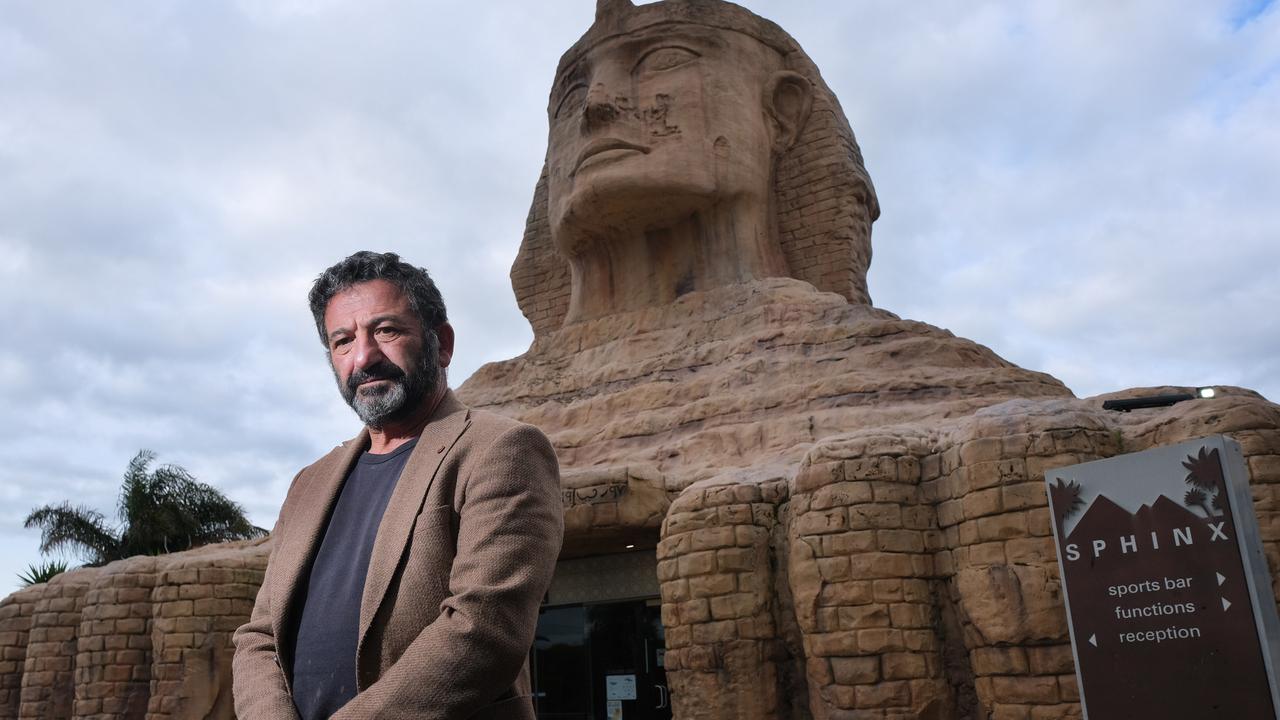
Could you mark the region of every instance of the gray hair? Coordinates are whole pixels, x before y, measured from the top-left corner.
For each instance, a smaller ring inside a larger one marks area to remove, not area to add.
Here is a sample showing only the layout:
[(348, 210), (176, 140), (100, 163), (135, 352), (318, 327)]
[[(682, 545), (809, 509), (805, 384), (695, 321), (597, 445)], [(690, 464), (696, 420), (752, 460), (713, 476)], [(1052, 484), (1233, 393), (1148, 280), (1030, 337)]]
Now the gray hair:
[(369, 251), (358, 251), (322, 272), (315, 281), (309, 293), (309, 303), (322, 344), (328, 347), (328, 339), (324, 319), (325, 311), (330, 300), (337, 294), (359, 283), (375, 280), (384, 280), (398, 287), (408, 299), (411, 309), (418, 319), (424, 334), (433, 336), (436, 328), (447, 321), (445, 304), (438, 289), (426, 270), (404, 262), (395, 252), (377, 253)]

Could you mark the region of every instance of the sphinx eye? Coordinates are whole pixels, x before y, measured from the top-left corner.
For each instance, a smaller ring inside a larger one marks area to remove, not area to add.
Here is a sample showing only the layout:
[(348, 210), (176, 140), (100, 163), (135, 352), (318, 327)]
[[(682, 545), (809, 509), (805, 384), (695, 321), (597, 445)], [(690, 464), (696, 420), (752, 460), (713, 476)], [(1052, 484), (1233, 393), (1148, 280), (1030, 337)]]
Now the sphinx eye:
[(587, 89), (586, 84), (578, 83), (568, 89), (562, 96), (553, 114), (553, 118), (559, 118), (562, 112), (568, 110), (570, 111), (581, 105), (585, 96)]
[(634, 72), (639, 73), (659, 72), (676, 68), (684, 65), (700, 57), (699, 53), (680, 46), (665, 46), (649, 51), (636, 64)]

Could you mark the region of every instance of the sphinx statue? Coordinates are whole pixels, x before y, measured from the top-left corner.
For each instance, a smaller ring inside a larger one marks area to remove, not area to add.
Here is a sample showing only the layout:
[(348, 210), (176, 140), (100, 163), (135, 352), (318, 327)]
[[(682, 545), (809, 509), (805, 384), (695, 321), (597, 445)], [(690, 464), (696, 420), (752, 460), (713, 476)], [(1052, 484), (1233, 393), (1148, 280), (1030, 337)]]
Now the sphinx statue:
[(1017, 367), (974, 342), (871, 306), (866, 280), (878, 200), (841, 106), (798, 43), (775, 24), (721, 0), (670, 0), (634, 7), (628, 0), (599, 0), (595, 22), (559, 61), (548, 105), (548, 150), (511, 276), (518, 302), (536, 336), (525, 355), (482, 367), (459, 390), (465, 401), (542, 426), (556, 445), (565, 482), (566, 558), (651, 552), (660, 590), (671, 704), (676, 718), (826, 718), (1079, 717), (1080, 710), (1044, 486), (1044, 470), (1222, 431), (1238, 439), (1248, 455), (1271, 567), (1280, 559), (1280, 524), (1266, 523), (1280, 469), (1280, 411), (1253, 392), (1221, 387), (1216, 399), (1123, 415), (1101, 410), (1103, 398), (1079, 399), (1049, 375)]
[(804, 51), (780, 28), (733, 6), (702, 3), (661, 4), (637, 8), (621, 3), (601, 5), (595, 25), (562, 57), (550, 98), (548, 154), (520, 254), (511, 273), (520, 305), (537, 333), (619, 312), (666, 304), (685, 293), (769, 277), (794, 277), (863, 305), (869, 302), (865, 278), (870, 259), (870, 227), (880, 210), (851, 130), (835, 98)]

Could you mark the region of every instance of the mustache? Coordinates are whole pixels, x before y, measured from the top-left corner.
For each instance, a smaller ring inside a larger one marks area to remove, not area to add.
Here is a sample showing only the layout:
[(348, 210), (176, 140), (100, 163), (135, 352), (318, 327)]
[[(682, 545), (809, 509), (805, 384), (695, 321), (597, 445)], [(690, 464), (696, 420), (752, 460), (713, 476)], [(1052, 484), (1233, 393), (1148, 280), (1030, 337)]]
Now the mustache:
[(405, 372), (399, 367), (388, 360), (384, 359), (376, 364), (362, 370), (357, 370), (350, 375), (346, 382), (347, 389), (351, 394), (355, 393), (360, 385), (367, 382), (379, 380), (403, 380), (406, 376)]

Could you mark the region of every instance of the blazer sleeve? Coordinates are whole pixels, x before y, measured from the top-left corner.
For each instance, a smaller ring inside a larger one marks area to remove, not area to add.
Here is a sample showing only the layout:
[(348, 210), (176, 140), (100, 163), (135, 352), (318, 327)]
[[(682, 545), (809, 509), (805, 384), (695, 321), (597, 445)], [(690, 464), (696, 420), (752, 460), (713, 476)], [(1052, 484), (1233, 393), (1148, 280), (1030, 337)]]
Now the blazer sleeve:
[[(283, 669), (280, 665), (272, 622), (270, 583), (277, 551), (282, 543), (285, 512), (283, 508), (272, 534), (273, 545), (269, 557), (265, 575), (248, 622), (236, 630), (233, 637), (235, 648), (233, 659), (233, 694), (235, 715), (239, 720), (298, 720), (298, 716), (287, 687)], [(294, 478), (291, 488), (297, 483), (300, 474)]]
[(494, 440), (464, 474), (464, 496), (459, 511), (456, 554), (449, 579), (449, 596), (443, 601), (438, 618), (426, 627), (381, 677), (331, 717), (335, 720), (373, 718), (412, 718), (426, 720), (457, 720), (468, 718), (514, 683), (532, 644), (540, 602), (549, 585), (563, 538), (563, 517), (556, 457), (548, 439), (529, 425), (517, 425)]

